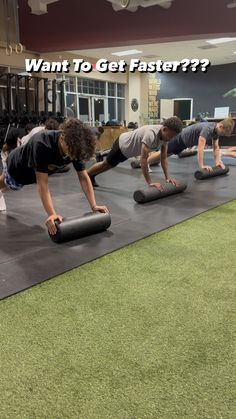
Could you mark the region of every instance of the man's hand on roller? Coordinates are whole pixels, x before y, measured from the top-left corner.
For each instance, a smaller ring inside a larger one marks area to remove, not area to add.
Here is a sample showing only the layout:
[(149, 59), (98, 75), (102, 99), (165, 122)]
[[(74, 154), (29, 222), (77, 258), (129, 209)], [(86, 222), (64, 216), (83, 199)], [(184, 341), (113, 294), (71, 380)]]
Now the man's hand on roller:
[(165, 180), (167, 181), (165, 182), (170, 183), (175, 186), (179, 186), (179, 182), (177, 180), (173, 178), (169, 178)]
[(214, 171), (212, 170), (214, 169), (210, 166), (202, 166), (200, 170), (206, 170), (210, 172)]
[(220, 160), (217, 166), (218, 167), (223, 168), (221, 169), (225, 169), (225, 166), (223, 162), (221, 161)]
[(97, 205), (95, 206), (91, 209), (95, 212), (108, 213), (109, 211), (107, 207), (105, 206), (101, 206)]
[(49, 216), (46, 221), (45, 223), (48, 229), (49, 234), (54, 235), (55, 235), (57, 231), (55, 223), (56, 219), (57, 220), (60, 222), (62, 222), (63, 218), (62, 216), (57, 214), (52, 214), (54, 215)]
[(164, 189), (162, 185), (160, 184), (162, 183), (157, 182), (155, 183), (153, 183), (149, 184), (149, 186), (157, 188), (158, 190), (162, 192), (163, 190), (164, 192)]

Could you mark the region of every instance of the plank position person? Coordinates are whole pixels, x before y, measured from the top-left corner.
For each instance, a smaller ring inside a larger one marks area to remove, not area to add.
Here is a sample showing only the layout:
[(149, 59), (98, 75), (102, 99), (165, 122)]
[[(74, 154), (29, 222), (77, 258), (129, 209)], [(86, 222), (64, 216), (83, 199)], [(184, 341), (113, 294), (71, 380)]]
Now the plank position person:
[(92, 185), (83, 161), (88, 160), (94, 155), (95, 141), (94, 137), (89, 129), (84, 126), (80, 121), (74, 118), (66, 120), (61, 128), (61, 131), (42, 131), (36, 134), (25, 144), (18, 147), (11, 151), (7, 159), (6, 164), (0, 177), (0, 200), (4, 199), (3, 195), (1, 191), (6, 189), (19, 190), (25, 185), (37, 183), (39, 194), (44, 208), (48, 216), (46, 224), (50, 234), (56, 234), (55, 219), (62, 221), (62, 216), (57, 213), (54, 207), (48, 184), (49, 165), (63, 166), (72, 162), (77, 174), (83, 191), (93, 211), (106, 212), (108, 211), (106, 207), (97, 205)]
[(162, 154), (161, 163), (165, 175), (166, 181), (176, 184), (175, 180), (170, 178), (168, 174), (165, 170), (167, 157), (167, 142), (182, 130), (182, 121), (176, 117), (171, 117), (173, 118), (166, 119), (162, 125), (147, 125), (125, 133), (122, 133), (114, 143), (109, 153), (103, 161), (95, 164), (88, 169), (88, 175), (90, 176), (93, 186), (98, 186), (95, 179), (95, 176), (117, 166), (119, 163), (123, 162), (129, 158), (141, 155), (141, 169), (146, 182), (150, 186), (154, 186), (161, 190), (163, 189), (160, 183), (153, 183), (148, 170), (148, 165), (147, 161), (150, 151), (159, 149), (161, 147)]
[[(206, 145), (212, 145), (213, 149), (213, 155), (215, 163), (215, 166), (225, 167), (221, 159), (221, 154), (219, 144), (219, 136), (230, 136), (234, 128), (234, 122), (232, 118), (227, 118), (218, 123), (212, 122), (201, 122), (188, 126), (181, 131), (183, 132), (180, 133), (168, 143), (167, 148), (167, 155), (178, 154), (187, 148), (190, 148), (194, 146), (198, 146), (198, 162), (200, 170), (205, 169), (209, 171), (213, 171), (212, 167), (204, 164), (204, 150)], [(148, 164), (151, 164), (159, 162), (161, 157), (161, 151), (150, 154), (147, 160)]]

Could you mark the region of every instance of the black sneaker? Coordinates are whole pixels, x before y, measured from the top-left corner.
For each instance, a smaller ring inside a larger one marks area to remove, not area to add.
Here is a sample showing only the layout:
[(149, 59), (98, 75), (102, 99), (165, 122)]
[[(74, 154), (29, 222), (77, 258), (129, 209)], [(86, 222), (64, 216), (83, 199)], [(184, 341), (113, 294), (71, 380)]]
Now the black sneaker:
[(92, 182), (93, 187), (99, 187), (99, 184), (96, 182), (95, 177), (93, 174), (91, 177), (90, 175), (91, 184)]

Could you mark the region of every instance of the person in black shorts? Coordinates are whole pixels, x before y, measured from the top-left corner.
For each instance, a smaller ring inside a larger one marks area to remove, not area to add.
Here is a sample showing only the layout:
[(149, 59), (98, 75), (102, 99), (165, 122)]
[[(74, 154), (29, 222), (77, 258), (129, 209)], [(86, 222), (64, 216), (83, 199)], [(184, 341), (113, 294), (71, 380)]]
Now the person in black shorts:
[[(108, 211), (106, 207), (97, 205), (92, 184), (85, 168), (84, 161), (90, 159), (94, 154), (95, 144), (95, 140), (90, 130), (83, 125), (78, 119), (68, 119), (62, 126), (60, 131), (48, 131), (44, 130), (36, 134), (25, 144), (18, 147), (11, 151), (7, 159), (5, 168), (0, 178), (0, 191), (7, 189), (18, 190), (24, 186), (30, 184), (37, 183), (39, 194), (43, 205), (48, 217), (46, 221), (46, 225), (51, 235), (56, 233), (55, 219), (62, 220), (62, 216), (57, 213), (54, 207), (48, 184), (49, 169), (50, 165), (62, 166), (66, 164), (72, 163), (76, 171), (83, 191), (93, 211), (106, 212)], [(2, 192), (0, 192), (0, 203), (3, 198)]]
[[(230, 136), (234, 128), (234, 122), (232, 118), (227, 118), (219, 122), (202, 122), (191, 125), (183, 129), (181, 133), (179, 134), (169, 142), (167, 148), (167, 152), (168, 156), (174, 154), (178, 154), (187, 148), (190, 148), (194, 146), (198, 146), (198, 162), (200, 170), (205, 169), (212, 172), (212, 167), (204, 164), (204, 150), (206, 145), (211, 145), (213, 148), (213, 154), (215, 165), (224, 168), (224, 164), (221, 160), (221, 156), (219, 144), (219, 136)], [(159, 162), (161, 157), (161, 152), (159, 151), (151, 154), (148, 158), (148, 164), (151, 164)]]
[(162, 166), (166, 181), (176, 184), (175, 180), (170, 178), (167, 169), (166, 171), (167, 149), (167, 142), (182, 130), (182, 123), (180, 119), (176, 117), (171, 117), (173, 118), (166, 119), (162, 125), (146, 125), (129, 132), (122, 133), (114, 143), (109, 153), (104, 161), (96, 163), (88, 169), (88, 173), (92, 181), (93, 186), (98, 186), (95, 179), (95, 176), (117, 166), (118, 164), (123, 162), (129, 158), (141, 155), (141, 166), (144, 178), (149, 186), (154, 186), (161, 190), (163, 188), (159, 182), (153, 183), (150, 177), (147, 161), (150, 151), (157, 150), (161, 147), (162, 153)]

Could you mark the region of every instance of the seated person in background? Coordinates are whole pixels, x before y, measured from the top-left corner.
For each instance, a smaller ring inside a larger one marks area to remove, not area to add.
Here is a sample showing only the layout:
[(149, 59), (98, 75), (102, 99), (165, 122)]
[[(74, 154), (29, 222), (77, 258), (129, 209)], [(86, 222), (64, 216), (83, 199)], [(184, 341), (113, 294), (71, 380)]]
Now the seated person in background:
[[(167, 152), (168, 156), (174, 154), (178, 154), (187, 148), (190, 148), (194, 146), (198, 146), (198, 162), (200, 170), (205, 169), (212, 172), (212, 167), (204, 164), (204, 150), (206, 145), (212, 145), (213, 149), (213, 153), (215, 164), (215, 166), (225, 167), (221, 160), (221, 156), (219, 144), (219, 136), (230, 136), (233, 130), (234, 126), (234, 122), (232, 118), (227, 118), (218, 123), (212, 122), (202, 122), (191, 125), (184, 128), (180, 134), (179, 134), (168, 143), (167, 148)], [(149, 165), (150, 164), (159, 162), (161, 157), (161, 152), (160, 151), (150, 154), (147, 160)]]
[[(26, 144), (33, 136), (34, 135), (44, 130), (58, 130), (60, 125), (57, 120), (53, 118), (48, 118), (42, 125), (33, 127), (34, 128), (28, 130), (28, 134), (24, 136), (21, 140), (21, 144)], [(70, 171), (70, 167), (66, 165), (59, 167), (55, 165), (50, 165), (49, 168), (49, 175), (57, 173), (62, 173)], [(27, 125), (26, 128), (27, 130)]]
[(99, 127), (90, 127), (90, 129), (92, 133), (96, 138), (97, 139), (99, 140), (101, 136), (104, 132), (104, 128), (101, 126), (97, 126)]
[[(78, 119), (68, 119), (62, 126), (60, 131), (48, 131), (44, 130), (36, 134), (25, 144), (12, 150), (8, 157), (2, 174), (0, 177), (0, 191), (6, 189), (19, 190), (25, 185), (37, 183), (38, 191), (44, 208), (48, 216), (46, 224), (50, 234), (56, 234), (55, 219), (62, 220), (62, 216), (57, 213), (54, 207), (48, 184), (49, 166), (52, 164), (59, 166), (72, 163), (76, 171), (83, 191), (93, 211), (107, 212), (107, 207), (97, 205), (92, 185), (89, 177), (85, 169), (84, 160), (89, 160), (94, 153), (95, 141), (89, 129), (85, 127)], [(4, 198), (2, 192), (0, 192), (0, 201)]]
[(8, 153), (15, 148), (21, 144), (21, 137), (22, 139), (25, 133), (25, 129), (19, 128), (10, 128), (2, 148), (2, 152), (4, 153)]
[[(32, 130), (28, 129), (28, 134), (21, 138), (21, 144), (23, 144), (27, 143), (32, 136), (37, 133), (43, 130), (58, 130), (59, 128), (59, 124), (55, 119), (51, 118), (50, 118), (46, 120), (45, 123), (39, 126), (36, 126), (31, 129)], [(27, 126), (26, 127), (27, 129)]]
[(111, 169), (131, 157), (141, 155), (141, 166), (144, 178), (148, 185), (156, 187), (162, 191), (161, 183), (153, 183), (150, 177), (147, 160), (151, 150), (157, 150), (161, 147), (162, 153), (161, 157), (162, 167), (165, 175), (166, 181), (176, 184), (175, 180), (170, 178), (168, 172), (166, 169), (167, 163), (166, 164), (167, 156), (167, 142), (182, 130), (182, 122), (177, 117), (171, 117), (173, 118), (166, 119), (162, 125), (149, 125), (143, 126), (133, 131), (122, 133), (114, 143), (109, 153), (104, 161), (97, 163), (88, 169), (88, 173), (92, 181), (93, 186), (98, 186), (95, 180), (95, 176)]
[[(104, 132), (104, 128), (101, 126), (97, 126), (99, 127), (89, 127), (93, 136), (95, 137), (96, 143), (96, 150), (98, 145), (99, 145), (99, 141), (101, 136)], [(97, 151), (99, 151), (98, 149)]]

